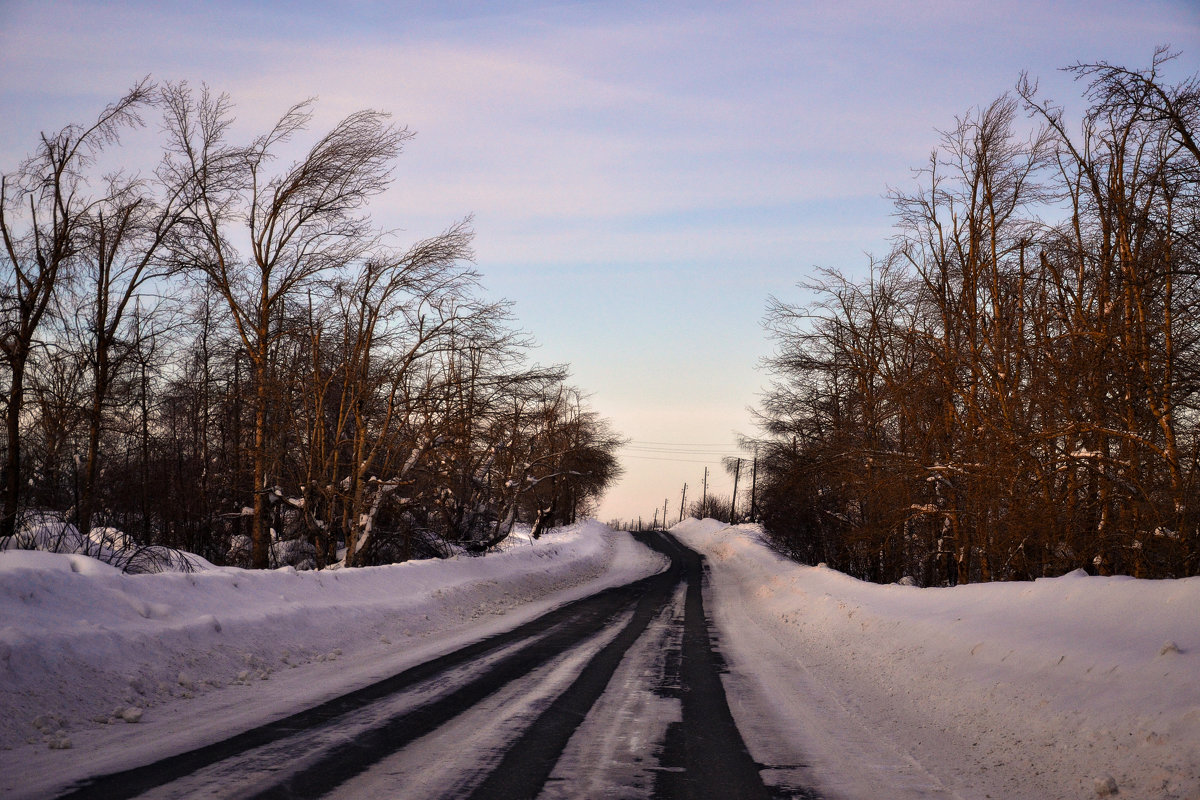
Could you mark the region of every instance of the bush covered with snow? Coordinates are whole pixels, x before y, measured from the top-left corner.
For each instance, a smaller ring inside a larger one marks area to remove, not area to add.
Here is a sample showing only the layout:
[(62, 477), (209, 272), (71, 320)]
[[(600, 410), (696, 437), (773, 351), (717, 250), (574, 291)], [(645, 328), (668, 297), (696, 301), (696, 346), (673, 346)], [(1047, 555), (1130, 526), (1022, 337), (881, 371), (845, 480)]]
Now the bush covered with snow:
[(140, 545), (123, 532), (111, 527), (95, 527), (85, 536), (72, 524), (54, 512), (38, 511), (24, 514), (13, 537), (0, 538), (0, 550), (34, 550), (52, 553), (88, 556), (130, 574), (173, 572), (189, 572), (210, 568), (212, 564), (200, 556), (160, 545)]

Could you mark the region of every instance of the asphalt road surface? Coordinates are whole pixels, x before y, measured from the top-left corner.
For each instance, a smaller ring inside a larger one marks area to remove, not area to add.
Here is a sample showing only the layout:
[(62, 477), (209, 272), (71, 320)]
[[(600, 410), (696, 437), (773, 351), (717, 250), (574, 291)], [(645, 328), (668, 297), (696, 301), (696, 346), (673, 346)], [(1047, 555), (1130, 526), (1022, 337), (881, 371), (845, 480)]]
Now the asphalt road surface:
[(307, 710), (207, 746), (134, 769), (90, 779), (63, 796), (72, 798), (183, 797), (306, 798), (324, 797), (453, 798), (516, 800), (523, 798), (816, 798), (816, 793), (801, 786), (766, 786), (761, 773), (771, 767), (754, 763), (735, 724), (721, 680), (723, 665), (702, 603), (703, 559), (667, 533), (646, 533), (641, 540), (670, 557), (670, 567), (662, 573), (572, 602), (506, 633), (501, 633)]

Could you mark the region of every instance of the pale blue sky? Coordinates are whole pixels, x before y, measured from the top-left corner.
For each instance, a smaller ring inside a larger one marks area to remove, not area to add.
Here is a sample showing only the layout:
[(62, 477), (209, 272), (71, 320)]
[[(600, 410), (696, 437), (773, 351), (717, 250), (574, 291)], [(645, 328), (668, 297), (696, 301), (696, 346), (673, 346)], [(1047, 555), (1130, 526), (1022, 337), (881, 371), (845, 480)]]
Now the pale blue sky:
[[(359, 107), (386, 109), (417, 133), (397, 165), (395, 188), (372, 206), (378, 223), (420, 237), (468, 214), (475, 214), (477, 262), (491, 295), (515, 300), (518, 319), (540, 341), (539, 361), (572, 363), (576, 383), (592, 394), (592, 405), (635, 442), (703, 443), (701, 450), (733, 452), (734, 432), (753, 432), (749, 408), (765, 380), (755, 363), (770, 350), (760, 324), (767, 295), (803, 300), (795, 285), (820, 265), (861, 271), (868, 252), (883, 253), (891, 223), (886, 187), (905, 187), (955, 117), (1011, 88), (1023, 69), (1040, 78), (1047, 94), (1078, 110), (1079, 90), (1058, 68), (1082, 59), (1145, 65), (1159, 43), (1184, 51), (1169, 75), (1175, 79), (1200, 71), (1200, 4), (1193, 0), (1041, 2), (552, 3), (384, 2), (53, 3), (0, 1), (0, 169), (10, 170), (43, 131), (89, 118), (141, 76), (208, 84), (233, 96), (243, 130), (257, 132), (297, 99), (319, 96), (317, 130)], [(649, 518), (667, 497), (675, 514), (684, 480), (697, 492), (707, 456), (688, 454), (686, 463), (633, 458), (644, 451), (628, 451), (626, 479), (605, 498), (599, 517)], [(716, 475), (715, 490), (729, 492), (729, 478)]]

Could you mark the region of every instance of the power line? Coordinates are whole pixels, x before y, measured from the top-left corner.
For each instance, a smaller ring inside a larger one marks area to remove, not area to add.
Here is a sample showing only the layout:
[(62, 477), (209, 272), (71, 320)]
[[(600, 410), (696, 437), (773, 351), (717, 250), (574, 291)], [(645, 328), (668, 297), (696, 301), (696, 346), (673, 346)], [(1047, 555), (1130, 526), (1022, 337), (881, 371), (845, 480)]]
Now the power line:
[(624, 443), (620, 449), (630, 451), (675, 454), (697, 454), (701, 455), (720, 454), (726, 454), (732, 451), (740, 451), (741, 449), (728, 444), (700, 445), (693, 445), (679, 444), (671, 446), (667, 446), (633, 443)]
[(728, 453), (728, 450), (687, 449), (682, 449), (676, 450), (665, 448), (639, 447), (627, 447), (623, 450), (629, 450), (647, 453), (694, 455), (722, 455)]
[[(623, 457), (642, 460), (651, 460), (678, 463), (711, 464), (717, 459), (700, 460), (677, 458), (669, 458), (653, 456), (637, 455), (627, 455)], [(734, 456), (720, 456), (721, 459)]]
[[(737, 452), (730, 452), (731, 447), (729, 442), (710, 443), (660, 442), (630, 440), (621, 446), (623, 458), (693, 464), (702, 464), (707, 465), (716, 462), (739, 457)], [(722, 448), (717, 450), (705, 448)]]
[(630, 440), (630, 444), (639, 445), (652, 445), (674, 447), (728, 447), (730, 442), (706, 443), (684, 442), (660, 442), (646, 441)]

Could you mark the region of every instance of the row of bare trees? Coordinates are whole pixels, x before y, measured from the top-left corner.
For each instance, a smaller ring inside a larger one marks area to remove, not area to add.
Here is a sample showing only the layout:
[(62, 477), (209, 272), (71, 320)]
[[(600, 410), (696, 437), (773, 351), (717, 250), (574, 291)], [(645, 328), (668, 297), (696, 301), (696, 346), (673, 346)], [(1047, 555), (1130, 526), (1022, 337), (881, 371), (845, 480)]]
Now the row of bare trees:
[(802, 559), (827, 563), (866, 579), (891, 582), (908, 575), (924, 585), (1030, 578), (1078, 569), (1156, 578), (1200, 573), (1200, 317), (1200, 79), (1167, 85), (1161, 74), (1172, 57), (1164, 48), (1143, 71), (1103, 63), (1075, 65), (1071, 71), (1086, 85), (1087, 113), (1075, 124), (1026, 77), (1011, 94), (966, 115), (944, 134), (913, 192), (893, 192), (898, 221), (892, 250), (860, 280), (829, 270), (808, 287), (817, 299), (805, 307), (774, 301), (767, 320), (778, 347), (768, 364), (775, 380), (764, 399), (760, 508), (777, 541)]
[[(538, 368), (527, 361), (530, 341), (514, 329), (507, 305), (482, 299), (472, 257), (469, 219), (405, 248), (372, 224), (365, 207), (391, 183), (393, 164), (410, 133), (376, 111), (354, 112), (305, 150), (298, 143), (311, 124), (311, 100), (290, 108), (268, 132), (245, 143), (233, 142), (230, 99), (182, 84), (153, 85), (146, 79), (101, 114), (96, 123), (42, 136), (36, 151), (0, 184), (0, 228), (5, 252), (0, 267), (0, 372), (5, 382), (2, 538), (13, 536), (26, 509), (62, 511), (85, 532), (97, 527), (118, 527), (141, 542), (178, 546), (210, 557), (264, 567), (287, 560), (327, 565), (344, 546), (348, 564), (363, 564), (492, 547), (523, 520), (539, 531), (585, 511), (619, 472), (614, 455), (619, 439), (568, 383), (564, 367)], [(161, 160), (149, 176), (112, 168), (120, 138), (152, 111), (162, 114)]]

